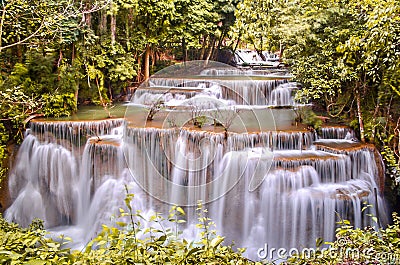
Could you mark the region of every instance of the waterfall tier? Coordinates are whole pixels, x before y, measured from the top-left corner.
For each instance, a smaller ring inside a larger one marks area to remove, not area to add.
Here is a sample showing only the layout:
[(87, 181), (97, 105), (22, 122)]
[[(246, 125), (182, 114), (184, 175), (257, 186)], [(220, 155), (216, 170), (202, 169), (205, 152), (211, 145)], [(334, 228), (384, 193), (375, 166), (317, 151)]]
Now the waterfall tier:
[(354, 131), (347, 127), (333, 126), (324, 126), (319, 129), (320, 134), (322, 139), (346, 139), (350, 140), (352, 139), (356, 139), (355, 134), (354, 136)]
[(30, 127), (29, 134), (36, 135), (40, 140), (54, 143), (81, 146), (85, 144), (88, 137), (95, 136), (100, 136), (110, 134), (115, 134), (114, 130), (124, 124), (125, 120), (123, 119), (107, 119), (109, 120), (85, 121), (32, 121)]
[[(150, 78), (150, 85), (148, 88), (144, 87), (138, 90), (139, 91), (145, 89), (145, 91), (139, 92), (142, 97), (144, 93), (154, 94), (152, 87), (156, 87), (159, 92), (161, 87), (165, 88), (164, 93), (158, 95), (162, 98), (164, 94), (168, 93), (173, 94), (174, 90), (179, 90), (176, 88), (181, 88), (179, 92), (176, 93), (178, 98), (182, 98), (188, 96), (193, 96), (196, 91), (200, 90), (205, 94), (212, 94), (218, 99), (230, 100), (240, 105), (271, 105), (275, 102), (270, 102), (271, 98), (277, 99), (276, 91), (274, 96), (272, 93), (276, 87), (287, 82), (287, 78), (277, 79), (252, 79), (246, 76), (237, 80), (219, 79), (212, 80), (208, 79), (169, 78)], [(135, 98), (133, 102), (136, 103), (141, 103), (140, 98)], [(220, 93), (214, 93), (210, 88), (218, 89)], [(191, 92), (183, 92), (184, 88)], [(283, 102), (287, 105), (290, 105), (289, 102)]]

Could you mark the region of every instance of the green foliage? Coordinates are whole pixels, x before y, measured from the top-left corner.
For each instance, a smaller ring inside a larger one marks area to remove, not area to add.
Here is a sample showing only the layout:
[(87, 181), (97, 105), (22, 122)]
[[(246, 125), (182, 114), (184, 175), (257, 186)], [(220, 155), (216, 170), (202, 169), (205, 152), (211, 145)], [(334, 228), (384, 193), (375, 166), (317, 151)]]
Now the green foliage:
[(296, 118), (295, 118), (297, 122), (300, 122), (314, 129), (318, 129), (320, 128), (322, 124), (322, 120), (308, 107), (300, 107), (295, 110), (296, 114)]
[(6, 132), (6, 130), (3, 124), (1, 122), (0, 125), (0, 183), (6, 175), (8, 165), (7, 164), (7, 160), (6, 160), (8, 156), (7, 153), (7, 145), (9, 137), (9, 136)]
[(240, 39), (247, 43), (250, 43), (257, 51), (274, 50), (278, 50), (280, 46), (276, 47), (277, 27), (275, 27), (278, 21), (279, 8), (278, 10), (280, 1), (267, 0), (257, 1), (249, 0), (239, 1), (235, 12), (236, 20), (231, 32), (232, 37)]
[(60, 68), (58, 73), (54, 71), (53, 65), (55, 58), (50, 54), (44, 56), (34, 52), (28, 54), (25, 63), (17, 63), (14, 67), (12, 72), (0, 87), (0, 93), (2, 93), (2, 102), (1, 107), (3, 119), (11, 120), (18, 127), (29, 115), (42, 113), (48, 116), (58, 116), (69, 115), (76, 110), (77, 106), (74, 100), (74, 94), (76, 87), (75, 75), (72, 67), (64, 65)]
[(216, 9), (219, 1), (195, 0), (197, 1), (179, 0), (175, 0), (176, 16), (173, 21), (175, 37), (177, 42), (180, 43), (180, 39), (184, 39), (187, 48), (200, 48), (201, 46), (198, 40), (202, 36), (215, 33), (218, 21), (221, 19)]
[(77, 85), (75, 80), (76, 74), (72, 66), (64, 65), (59, 68), (59, 72), (56, 72), (53, 65), (55, 59), (52, 54), (44, 55), (34, 52), (28, 54), (24, 63), (19, 63), (15, 64), (10, 74), (0, 84), (0, 119), (2, 122), (0, 125), (0, 158), (1, 166), (0, 177), (4, 177), (7, 172), (7, 159), (8, 155), (6, 147), (9, 141), (19, 144), (22, 140), (26, 122), (32, 117), (36, 115), (41, 115), (54, 117), (67, 116), (76, 111), (77, 107), (74, 95)]
[[(400, 168), (398, 159), (394, 150), (388, 146), (386, 144), (382, 149), (381, 154), (385, 162), (386, 166), (386, 175), (388, 175), (393, 180), (392, 187), (391, 187), (394, 191), (400, 184)], [(398, 193), (400, 196), (400, 189), (398, 189)], [(390, 142), (390, 139), (387, 141), (385, 142)], [(393, 138), (393, 134), (392, 137), (390, 138)]]
[(344, 220), (339, 223), (341, 225), (336, 231), (336, 241), (332, 242), (324, 242), (331, 248), (322, 250), (319, 246), (314, 256), (308, 257), (304, 254), (299, 256), (293, 257), (288, 260), (288, 264), (397, 264), (400, 256), (400, 218), (395, 212), (393, 215), (393, 224), (384, 229), (375, 230), (371, 227), (367, 227), (363, 229), (354, 228), (348, 221)]
[(194, 117), (193, 122), (194, 126), (195, 126), (199, 128), (203, 127), (207, 121), (208, 120), (207, 116), (203, 115), (198, 116)]
[(74, 112), (76, 111), (76, 105), (75, 98), (73, 93), (68, 93), (70, 94), (54, 95), (50, 95), (46, 94), (42, 95), (41, 99), (43, 102), (43, 112), (45, 116), (54, 117), (69, 116)]
[(43, 229), (43, 225), (41, 221), (34, 221), (29, 228), (20, 228), (17, 224), (9, 223), (0, 216), (0, 238), (1, 242), (0, 247), (0, 263), (3, 264), (69, 264), (70, 256), (70, 251), (67, 249), (61, 249), (62, 243), (57, 242), (49, 238), (45, 237), (46, 233)]
[[(183, 50), (202, 48), (202, 55), (208, 47), (212, 56), (214, 45), (221, 46), (227, 31), (235, 19), (233, 15), (237, 0), (198, 0), (194, 1), (180, 0), (165, 0), (161, 1), (145, 0), (89, 0), (84, 2), (64, 0), (27, 1), (13, 0), (1, 2), (2, 12), (0, 16), (0, 58), (2, 75), (7, 77), (13, 68), (15, 77), (24, 80), (24, 89), (45, 93), (51, 93), (54, 81), (64, 91), (75, 94), (75, 99), (104, 105), (97, 90), (92, 89), (93, 86), (102, 90), (101, 84), (97, 85), (95, 79), (89, 77), (88, 70), (89, 66), (102, 72), (103, 86), (107, 91), (101, 95), (105, 102), (115, 96), (127, 94), (127, 88), (136, 82), (140, 83), (143, 79), (142, 73), (148, 74), (149, 62), (152, 68), (166, 54), (168, 59), (171, 51), (177, 53), (179, 58)], [(30, 71), (24, 72), (19, 66), (25, 67), (29, 65)], [(66, 86), (72, 87), (72, 90), (64, 90)], [(71, 73), (71, 77), (61, 78)], [(35, 70), (37, 75), (32, 74), (31, 70)], [(32, 80), (23, 77), (28, 75)], [(28, 63), (28, 57), (33, 58)], [(33, 67), (36, 62), (38, 68)], [(38, 67), (45, 67), (41, 71)]]
[(76, 28), (78, 24), (79, 18), (82, 14), (79, 6), (71, 5), (70, 1), (65, 0), (57, 1), (50, 0), (34, 1), (13, 0), (11, 1), (1, 1), (1, 6), (2, 14), (0, 17), (0, 53), (4, 49), (16, 46), (22, 44), (27, 44), (30, 46), (51, 42), (55, 39), (69, 34), (69, 40), (72, 41), (70, 35), (74, 33), (70, 28)]
[(100, 105), (105, 106), (109, 103), (109, 99), (106, 93), (106, 90), (104, 86), (104, 75), (101, 70), (97, 69), (93, 66), (89, 65), (87, 68), (87, 75), (89, 79), (90, 80), (94, 80), (98, 91), (97, 97), (94, 96), (92, 99), (93, 102)]
[(108, 78), (112, 81), (120, 80), (124, 81), (128, 79), (132, 79), (137, 73), (135, 67), (135, 61), (130, 54), (125, 51), (123, 47), (119, 44), (111, 45), (109, 43), (101, 45), (103, 46), (98, 50), (99, 54), (95, 55), (94, 60), (95, 64), (104, 71), (108, 71)]

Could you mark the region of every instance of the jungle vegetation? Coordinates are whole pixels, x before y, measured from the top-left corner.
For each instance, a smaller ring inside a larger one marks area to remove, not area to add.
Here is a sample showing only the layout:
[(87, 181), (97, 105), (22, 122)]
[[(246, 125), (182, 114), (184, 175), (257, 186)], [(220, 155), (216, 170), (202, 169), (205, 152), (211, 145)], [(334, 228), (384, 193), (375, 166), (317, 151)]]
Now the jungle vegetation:
[[(298, 100), (313, 103), (332, 119), (349, 125), (357, 131), (360, 141), (374, 143), (382, 155), (386, 165), (386, 172), (393, 186), (393, 192), (398, 192), (397, 184), (400, 180), (400, 6), (397, 0), (353, 0), (345, 1), (323, 0), (193, 0), (0, 0), (0, 175), (7, 175), (9, 145), (21, 143), (26, 123), (34, 116), (58, 117), (71, 115), (83, 104), (97, 104), (107, 108), (128, 94), (130, 90), (148, 78), (151, 74), (168, 65), (187, 60), (218, 60), (224, 51), (247, 47), (259, 51), (279, 52), (281, 59), (303, 86), (296, 96)], [(26, 229), (1, 221), (1, 239), (0, 258), (7, 264), (18, 264), (28, 257), (36, 257), (30, 264), (47, 264), (51, 258), (68, 263), (71, 253), (44, 238), (40, 223)], [(345, 232), (337, 231), (351, 238), (355, 245), (368, 237), (374, 238), (377, 245), (390, 248), (399, 244), (398, 218), (394, 217), (395, 223), (382, 233), (356, 230), (346, 225)], [(126, 237), (125, 232), (105, 228), (106, 244), (99, 240), (96, 254), (82, 253), (88, 260), (104, 254), (119, 255), (125, 251), (112, 252), (123, 244), (116, 237)], [(186, 261), (194, 252), (201, 251), (202, 255), (216, 255), (221, 242), (219, 237), (213, 241), (206, 242), (200, 247), (186, 248)], [(227, 248), (222, 253), (241, 260)], [(10, 235), (21, 232), (26, 240)], [(181, 249), (182, 242), (170, 241)], [(151, 243), (166, 242), (159, 238)], [(116, 244), (116, 248), (102, 248)]]

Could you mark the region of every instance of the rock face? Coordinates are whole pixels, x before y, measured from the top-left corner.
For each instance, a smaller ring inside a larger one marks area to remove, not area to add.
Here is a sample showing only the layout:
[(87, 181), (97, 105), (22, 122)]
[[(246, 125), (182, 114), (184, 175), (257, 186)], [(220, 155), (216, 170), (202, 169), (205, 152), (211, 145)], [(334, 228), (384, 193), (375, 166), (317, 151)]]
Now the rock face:
[[(319, 135), (300, 128), (279, 129), (280, 123), (266, 131), (262, 125), (259, 130), (218, 132), (202, 129), (193, 130), (189, 128), (163, 125), (152, 127), (148, 124), (138, 125), (136, 117), (132, 118), (127, 110), (126, 119), (72, 122), (32, 121), (30, 130), (21, 147), (10, 175), (9, 184), (12, 204), (5, 213), (6, 219), (27, 226), (34, 217), (43, 218), (47, 227), (57, 231), (61, 229), (79, 243), (83, 244), (93, 236), (102, 223), (110, 223), (110, 216), (117, 215), (119, 207), (124, 207), (125, 189), (136, 195), (131, 203), (134, 210), (167, 212), (170, 204), (175, 203), (186, 207), (188, 225), (185, 234), (191, 235), (191, 225), (197, 221), (193, 206), (199, 199), (204, 202), (220, 233), (227, 238), (227, 242), (234, 240), (238, 247), (248, 247), (247, 256), (256, 259), (257, 250), (267, 244), (271, 247), (313, 247), (316, 238), (320, 237), (327, 241), (333, 239), (338, 217), (349, 220), (357, 227), (374, 224), (367, 214), (378, 216), (381, 222), (385, 222), (385, 205), (380, 193), (382, 183), (380, 175), (381, 170), (373, 147), (357, 143), (351, 130), (339, 127), (323, 128)], [(246, 93), (263, 94), (271, 84), (270, 80), (259, 80)], [(163, 117), (173, 114), (177, 120), (185, 111), (168, 108), (163, 110)], [(229, 93), (217, 93), (221, 100), (233, 99), (233, 106), (239, 107), (242, 101), (237, 102)], [(242, 112), (234, 122), (241, 121), (245, 129), (251, 121)], [(201, 84), (196, 83), (188, 95), (195, 98), (197, 93), (204, 93), (204, 89), (197, 89)], [(135, 114), (140, 113), (147, 106), (134, 104)], [(182, 93), (182, 89), (174, 88), (171, 99), (177, 99), (176, 93)], [(283, 102), (277, 93), (272, 93), (278, 105)], [(240, 84), (236, 84), (231, 91), (244, 91)], [(363, 202), (374, 206), (362, 212)], [(162, 81), (171, 86), (177, 85), (171, 79)], [(151, 90), (145, 87), (136, 100)], [(250, 102), (258, 104), (256, 97), (249, 96)], [(258, 123), (266, 123), (267, 119), (261, 118)], [(275, 110), (276, 115), (287, 110)], [(252, 104), (246, 106), (247, 111), (252, 108)], [(228, 74), (222, 83), (227, 84)], [(285, 103), (295, 101), (285, 98)], [(165, 84), (158, 80), (157, 86)]]

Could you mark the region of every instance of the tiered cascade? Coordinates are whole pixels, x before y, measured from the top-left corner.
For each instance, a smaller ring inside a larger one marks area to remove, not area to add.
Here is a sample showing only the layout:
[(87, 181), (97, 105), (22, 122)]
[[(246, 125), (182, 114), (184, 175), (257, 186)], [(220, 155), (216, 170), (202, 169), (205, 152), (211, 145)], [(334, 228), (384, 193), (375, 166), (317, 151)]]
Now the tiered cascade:
[[(199, 200), (204, 201), (220, 233), (239, 247), (247, 247), (247, 256), (257, 260), (257, 250), (267, 244), (271, 247), (313, 247), (317, 237), (333, 241), (338, 218), (348, 219), (357, 227), (375, 224), (367, 214), (378, 216), (381, 223), (385, 222), (385, 205), (380, 193), (383, 185), (379, 161), (373, 147), (358, 143), (351, 130), (340, 127), (323, 127), (319, 135), (303, 128), (282, 128), (278, 118), (274, 129), (264, 130), (262, 125), (256, 130), (242, 132), (195, 129), (186, 125), (179, 127), (150, 126), (146, 123), (138, 127), (131, 121), (128, 110), (126, 120), (120, 119), (102, 121), (70, 122), (33, 121), (11, 172), (9, 185), (14, 202), (5, 214), (6, 218), (26, 226), (35, 217), (43, 219), (50, 230), (70, 234), (78, 244), (84, 244), (95, 235), (102, 223), (109, 223), (111, 215), (117, 215), (119, 207), (123, 207), (126, 184), (136, 195), (131, 205), (145, 212), (151, 209), (166, 212), (171, 202), (186, 206), (188, 230), (196, 220), (193, 205)], [(210, 94), (216, 100), (231, 101), (234, 107), (250, 101), (250, 106), (259, 104), (294, 105), (290, 90), (296, 86), (284, 80), (255, 80), (224, 80), (213, 85), (219, 93)], [(157, 88), (147, 87), (138, 90), (133, 98), (135, 114), (141, 106), (136, 104), (152, 105), (157, 98), (149, 102), (140, 99), (147, 93), (163, 97), (163, 102), (181, 97), (192, 98), (204, 93), (210, 87), (203, 76), (201, 81), (179, 78), (157, 79)], [(171, 98), (165, 98), (166, 93), (157, 93), (165, 87)], [(361, 212), (364, 203), (374, 206)], [(257, 93), (263, 94), (264, 102), (258, 101)], [(237, 92), (238, 99), (229, 94)], [(167, 109), (168, 114), (175, 111)]]

